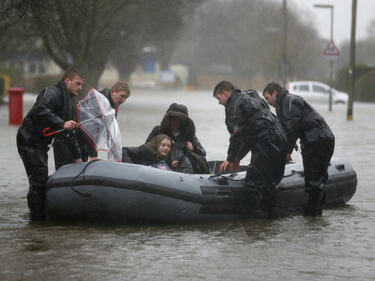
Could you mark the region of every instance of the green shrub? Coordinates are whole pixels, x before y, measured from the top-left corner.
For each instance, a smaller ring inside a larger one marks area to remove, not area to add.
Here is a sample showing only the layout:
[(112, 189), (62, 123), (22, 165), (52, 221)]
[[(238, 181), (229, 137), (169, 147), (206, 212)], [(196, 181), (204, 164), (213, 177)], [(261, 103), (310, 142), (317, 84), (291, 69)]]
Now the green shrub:
[(61, 75), (42, 75), (44, 76), (39, 76), (32, 78), (32, 87), (30, 90), (31, 92), (38, 93), (48, 86), (55, 85), (56, 85), (61, 78)]
[[(349, 73), (349, 66), (346, 66), (346, 67), (339, 69), (337, 72), (335, 84), (333, 86), (340, 91), (349, 92), (349, 84), (350, 80)], [(374, 70), (374, 67), (373, 67), (366, 65), (361, 64), (356, 66), (356, 82), (363, 75), (368, 72)]]
[(4, 66), (6, 65), (0, 65), (0, 73), (3, 74), (7, 75), (10, 77), (11, 81), (11, 86), (16, 86), (23, 87), (24, 81), (23, 77), (22, 70), (16, 68), (8, 67)]
[(355, 94), (354, 99), (360, 101), (368, 101), (375, 102), (375, 70), (370, 71), (364, 74), (356, 80), (356, 90)]

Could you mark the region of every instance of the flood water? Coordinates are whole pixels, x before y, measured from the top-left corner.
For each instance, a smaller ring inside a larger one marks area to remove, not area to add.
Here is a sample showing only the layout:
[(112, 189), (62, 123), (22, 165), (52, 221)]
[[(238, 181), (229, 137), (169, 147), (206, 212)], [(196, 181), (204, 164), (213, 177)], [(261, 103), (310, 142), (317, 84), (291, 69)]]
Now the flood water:
[[(0, 170), (0, 280), (299, 280), (375, 280), (375, 164), (375, 104), (356, 103), (354, 107), (354, 121), (346, 122), (346, 105), (334, 106), (331, 114), (326, 105), (315, 105), (326, 119), (336, 136), (335, 156), (347, 159), (357, 172), (358, 180), (357, 192), (348, 205), (340, 208), (325, 210), (322, 217), (313, 218), (298, 216), (292, 216), (275, 220), (252, 220), (202, 225), (175, 225), (129, 226), (77, 225), (46, 222), (30, 222), (26, 200), (28, 184), (25, 172), (17, 151), (15, 140), (17, 126), (8, 126), (8, 109), (6, 105), (0, 106)], [(224, 108), (218, 104), (210, 92), (134, 90), (128, 101), (121, 107), (118, 118), (124, 146), (135, 146), (143, 144), (151, 129), (160, 122), (169, 104), (173, 102), (183, 103), (188, 106), (190, 116), (195, 122), (198, 138), (207, 150), (208, 160), (225, 159), (229, 136), (224, 125)], [(25, 112), (31, 107), (32, 101), (25, 99)], [(50, 173), (54, 172), (52, 156), (50, 152)], [(300, 156), (295, 151), (294, 160), (301, 161)], [(240, 164), (247, 164), (248, 155)]]

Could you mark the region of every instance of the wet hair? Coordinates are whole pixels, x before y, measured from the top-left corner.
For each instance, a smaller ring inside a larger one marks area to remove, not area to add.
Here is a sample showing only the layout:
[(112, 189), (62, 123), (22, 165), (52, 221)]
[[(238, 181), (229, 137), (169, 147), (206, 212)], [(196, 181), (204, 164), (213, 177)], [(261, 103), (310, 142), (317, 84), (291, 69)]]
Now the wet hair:
[(160, 158), (160, 156), (158, 150), (159, 147), (162, 141), (165, 139), (169, 140), (171, 144), (171, 149), (172, 147), (172, 143), (173, 143), (171, 138), (168, 135), (164, 134), (160, 134), (156, 136), (152, 142), (153, 142), (153, 145), (156, 151), (158, 157)]
[(187, 115), (188, 117), (188, 111), (187, 107), (183, 104), (172, 103), (169, 107), (167, 111), (167, 112), (171, 111), (175, 111), (183, 113)]
[(229, 92), (233, 90), (235, 88), (233, 84), (231, 82), (224, 80), (220, 81), (215, 87), (213, 92), (213, 96), (215, 96), (216, 93), (219, 93), (224, 90)]
[(72, 80), (77, 76), (81, 77), (82, 79), (84, 78), (82, 74), (76, 70), (74, 69), (67, 69), (64, 73), (62, 79), (63, 80), (67, 79)]
[(275, 91), (278, 93), (280, 92), (282, 88), (279, 83), (274, 82), (269, 83), (266, 87), (265, 87), (263, 91), (263, 96), (265, 93), (266, 92), (270, 94), (273, 95), (274, 90)]
[(130, 96), (131, 92), (129, 86), (126, 82), (118, 82), (114, 84), (111, 89), (111, 92), (115, 91), (117, 92), (121, 91), (125, 91), (128, 98)]

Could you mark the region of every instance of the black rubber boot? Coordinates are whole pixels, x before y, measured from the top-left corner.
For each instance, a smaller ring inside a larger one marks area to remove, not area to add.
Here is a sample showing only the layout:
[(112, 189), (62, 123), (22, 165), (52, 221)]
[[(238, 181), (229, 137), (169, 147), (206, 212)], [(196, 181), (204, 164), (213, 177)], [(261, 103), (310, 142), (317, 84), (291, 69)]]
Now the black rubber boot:
[(308, 194), (307, 202), (305, 207), (304, 208), (304, 216), (318, 216), (322, 215), (322, 206), (324, 195), (324, 194), (323, 190), (316, 190), (318, 191), (313, 191), (309, 193)]
[(45, 219), (44, 208), (44, 188), (42, 187), (30, 186), (29, 191), (27, 195), (28, 202), (28, 206), (30, 211), (30, 216), (32, 220), (43, 220)]
[(270, 219), (278, 219), (276, 218), (280, 217), (280, 210), (276, 205), (276, 191), (273, 189), (272, 189), (264, 192), (263, 197), (263, 204), (265, 205), (267, 213), (267, 218)]

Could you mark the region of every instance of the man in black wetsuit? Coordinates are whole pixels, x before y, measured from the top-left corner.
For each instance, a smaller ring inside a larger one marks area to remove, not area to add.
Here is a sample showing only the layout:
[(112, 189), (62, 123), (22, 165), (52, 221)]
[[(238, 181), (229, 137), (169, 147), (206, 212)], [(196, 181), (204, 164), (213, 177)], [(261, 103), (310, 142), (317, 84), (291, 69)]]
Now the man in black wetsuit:
[[(69, 70), (64, 73), (62, 78), (57, 85), (48, 87), (39, 94), (35, 103), (24, 119), (17, 133), (17, 146), (19, 154), (25, 167), (29, 182), (29, 190), (27, 196), (31, 217), (33, 219), (44, 219), (44, 197), (45, 187), (48, 177), (48, 150), (54, 136), (45, 137), (41, 134), (45, 128), (50, 127), (51, 131), (66, 129), (63, 133), (70, 132), (77, 128), (77, 124), (74, 120), (74, 106), (73, 95), (78, 95), (82, 88), (84, 82), (82, 76), (76, 70)], [(82, 162), (77, 139), (73, 133), (65, 136), (68, 145), (69, 151), (76, 162)]]
[(276, 108), (276, 113), (285, 132), (287, 137), (287, 161), (291, 160), (291, 154), (298, 138), (300, 139), (304, 169), (305, 181), (305, 190), (308, 194), (307, 200), (304, 210), (304, 214), (308, 216), (314, 216), (321, 215), (325, 192), (325, 187), (328, 177), (327, 170), (334, 150), (335, 138), (332, 132), (322, 116), (300, 96), (290, 94), (287, 90), (275, 82), (271, 82), (265, 88), (263, 92), (264, 97), (270, 105)]
[(251, 90), (243, 92), (228, 81), (222, 81), (216, 85), (213, 93), (214, 97), (218, 99), (219, 103), (225, 107), (227, 129), (230, 134), (230, 142), (227, 154), (227, 159), (220, 165), (219, 170), (222, 171), (229, 167), (236, 172), (239, 168), (240, 160), (244, 158), (249, 151), (251, 151), (251, 161), (248, 167), (246, 177), (246, 185), (251, 193), (261, 195), (262, 203), (260, 198), (255, 202), (254, 209), (261, 202), (271, 218), (274, 214), (272, 212), (276, 202), (276, 185), (280, 182), (284, 174), (286, 149), (286, 137), (276, 117), (271, 112), (268, 105), (258, 94), (255, 90)]

